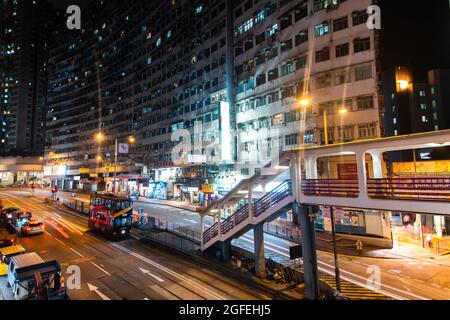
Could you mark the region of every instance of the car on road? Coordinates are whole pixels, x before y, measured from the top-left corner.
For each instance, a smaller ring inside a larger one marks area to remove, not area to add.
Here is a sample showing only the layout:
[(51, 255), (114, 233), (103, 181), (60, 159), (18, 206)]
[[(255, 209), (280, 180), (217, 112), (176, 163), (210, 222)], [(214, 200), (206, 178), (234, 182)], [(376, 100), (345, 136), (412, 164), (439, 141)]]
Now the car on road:
[(26, 222), (22, 225), (21, 230), (22, 235), (26, 235), (27, 236), (32, 235), (36, 235), (41, 234), (44, 232), (45, 228), (43, 223), (39, 221), (35, 220), (30, 220), (32, 221)]
[(15, 245), (17, 246), (12, 246), (1, 248), (0, 249), (0, 276), (6, 276), (8, 271), (8, 266), (11, 258), (18, 255), (23, 254), (25, 253), (25, 249), (24, 247), (20, 245)]
[(0, 248), (2, 248), (12, 246), (15, 244), (16, 240), (16, 235), (15, 233), (11, 233), (8, 231), (4, 229), (0, 228)]
[(4, 225), (6, 225), (10, 223), (12, 219), (14, 213), (20, 211), (20, 209), (18, 208), (13, 207), (9, 207), (1, 210), (0, 215), (0, 223)]

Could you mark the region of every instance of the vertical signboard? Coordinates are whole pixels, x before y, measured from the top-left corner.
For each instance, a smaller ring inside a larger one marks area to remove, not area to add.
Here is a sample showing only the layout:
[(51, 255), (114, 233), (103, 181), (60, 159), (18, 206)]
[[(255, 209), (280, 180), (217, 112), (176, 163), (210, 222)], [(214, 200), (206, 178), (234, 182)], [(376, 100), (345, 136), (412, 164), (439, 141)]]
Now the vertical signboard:
[(230, 106), (228, 102), (220, 101), (220, 121), (219, 125), (220, 131), (221, 156), (221, 161), (224, 162), (231, 161), (232, 159), (231, 132), (230, 127), (231, 129), (230, 122)]

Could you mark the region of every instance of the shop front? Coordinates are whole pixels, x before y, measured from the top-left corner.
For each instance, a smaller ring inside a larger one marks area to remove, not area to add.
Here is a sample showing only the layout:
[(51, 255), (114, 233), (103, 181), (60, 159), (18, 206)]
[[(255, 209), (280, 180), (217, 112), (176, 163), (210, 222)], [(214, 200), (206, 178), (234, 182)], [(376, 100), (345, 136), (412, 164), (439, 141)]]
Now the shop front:
[[(391, 238), (391, 230), (390, 215), (388, 212), (384, 212), (369, 210), (362, 210), (358, 209), (333, 207), (333, 211), (335, 222), (335, 229), (337, 233), (353, 235), (370, 236), (385, 238)], [(331, 208), (328, 206), (319, 206), (320, 211), (316, 216), (315, 228), (320, 231), (332, 232)]]

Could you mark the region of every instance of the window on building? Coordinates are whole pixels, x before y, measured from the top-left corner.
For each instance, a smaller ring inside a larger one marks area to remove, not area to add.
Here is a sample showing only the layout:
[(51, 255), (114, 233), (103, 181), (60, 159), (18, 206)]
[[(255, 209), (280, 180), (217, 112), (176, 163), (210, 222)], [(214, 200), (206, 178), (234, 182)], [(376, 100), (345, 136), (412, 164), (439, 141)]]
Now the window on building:
[(307, 5), (303, 5), (301, 6), (296, 8), (294, 13), (294, 17), (295, 21), (296, 22), (302, 19), (307, 17), (308, 13), (308, 9)]
[(266, 83), (266, 74), (264, 73), (259, 75), (256, 78), (256, 85), (258, 86), (262, 85)]
[(350, 82), (350, 72), (347, 70), (341, 70), (335, 72), (335, 85), (341, 85)]
[(272, 25), (268, 28), (267, 33), (269, 37), (270, 37), (276, 34), (279, 30), (278, 24), (273, 24), (275, 25)]
[(247, 39), (245, 42), (244, 47), (244, 51), (247, 51), (253, 48), (253, 39)]
[(328, 22), (324, 22), (315, 26), (315, 35), (316, 37), (320, 37), (325, 35), (329, 33), (329, 27)]
[(345, 109), (348, 111), (353, 111), (353, 100), (352, 98), (349, 98), (342, 100), (343, 99), (335, 101), (335, 110), (340, 111), (338, 110)]
[(297, 121), (297, 112), (290, 112), (285, 114), (285, 122), (288, 123), (294, 122)]
[(280, 18), (281, 22), (280, 23), (281, 30), (285, 30), (286, 29), (292, 25), (292, 13), (291, 15), (290, 13), (285, 15)]
[(268, 81), (272, 81), (277, 79), (279, 77), (278, 68), (277, 68), (270, 70), (268, 73)]
[(263, 32), (255, 36), (255, 43), (258, 44), (262, 43), (265, 39), (266, 34), (264, 33), (266, 32)]
[(329, 113), (327, 114), (331, 114), (335, 113), (334, 110), (333, 106), (333, 102), (329, 101), (328, 102), (324, 102), (319, 104), (318, 107), (319, 114), (321, 115), (325, 112)]
[(421, 90), (419, 92), (419, 96), (421, 97), (425, 97), (426, 95), (425, 91)]
[(337, 45), (335, 48), (335, 53), (337, 58), (349, 55), (349, 43), (343, 43), (345, 44)]
[(281, 53), (287, 52), (288, 51), (292, 49), (293, 43), (292, 39), (289, 39), (289, 40), (282, 42), (281, 43)]
[(344, 127), (339, 127), (338, 130), (338, 139), (341, 141), (352, 141), (353, 139), (354, 133), (353, 126), (346, 126)]
[(295, 62), (296, 66), (296, 69), (299, 70), (305, 68), (307, 63), (307, 56), (303, 56), (298, 58), (297, 58)]
[(360, 81), (372, 78), (372, 67), (371, 65), (368, 65), (364, 66), (355, 68), (355, 81)]
[(420, 103), (420, 106), (421, 110), (426, 111), (427, 109), (427, 104), (422, 103), (421, 105)]
[(263, 22), (265, 19), (265, 10), (263, 9), (261, 10), (255, 14), (254, 20), (255, 24)]
[(296, 134), (285, 135), (285, 145), (288, 146), (297, 145), (298, 143), (298, 135)]
[(314, 0), (314, 11), (316, 12), (327, 8), (329, 4), (328, 4), (330, 0)]
[(334, 32), (335, 32), (348, 28), (348, 16), (346, 16), (341, 18), (333, 20), (333, 28)]
[(282, 94), (282, 99), (290, 98), (291, 97), (295, 97), (295, 91), (294, 86), (289, 86), (284, 88), (283, 87)]
[(368, 124), (362, 124), (358, 126), (358, 128), (359, 138), (362, 139), (372, 138), (376, 137), (376, 127), (375, 123), (372, 123)]
[(316, 88), (319, 89), (331, 86), (331, 74), (329, 73), (326, 73), (316, 76)]
[(374, 98), (371, 94), (370, 96), (363, 96), (357, 97), (356, 102), (357, 100), (357, 108), (358, 110), (362, 110), (373, 109), (374, 107)]
[(284, 76), (294, 72), (295, 71), (294, 67), (292, 63), (287, 63), (281, 66), (281, 76)]
[(422, 115), (422, 123), (428, 123), (428, 119), (426, 115)]
[(330, 50), (329, 46), (318, 51), (317, 50), (315, 55), (316, 61), (316, 63), (319, 63), (325, 61), (330, 60)]
[(307, 131), (306, 133), (305, 131), (304, 138), (304, 143), (313, 143), (314, 141), (314, 132), (312, 131)]
[(295, 45), (297, 46), (304, 43), (308, 41), (308, 30), (303, 30), (298, 33), (295, 38)]
[(366, 37), (368, 38), (358, 39), (354, 39), (354, 53), (357, 53), (365, 51), (370, 50), (370, 37)]
[(368, 18), (368, 14), (366, 10), (362, 10), (362, 11), (355, 12), (352, 14), (353, 26), (359, 25), (367, 22)]
[(276, 114), (272, 116), (272, 124), (273, 126), (278, 125), (280, 125), (284, 123), (283, 114), (284, 113), (278, 113), (280, 114)]

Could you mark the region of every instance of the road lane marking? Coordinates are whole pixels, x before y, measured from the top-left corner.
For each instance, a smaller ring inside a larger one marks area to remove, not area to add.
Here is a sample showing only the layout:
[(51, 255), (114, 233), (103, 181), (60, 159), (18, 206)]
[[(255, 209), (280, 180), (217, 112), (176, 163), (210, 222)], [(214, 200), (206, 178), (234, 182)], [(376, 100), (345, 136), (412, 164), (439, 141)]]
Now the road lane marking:
[(226, 298), (201, 285), (178, 273), (158, 263), (128, 249), (122, 246), (115, 243), (110, 243), (110, 245), (115, 247), (141, 260), (167, 273), (180, 280), (190, 284), (190, 285), (207, 293), (215, 297), (220, 300), (226, 300)]
[(95, 263), (91, 261), (91, 264), (98, 268), (98, 269), (102, 271), (109, 276), (111, 276), (111, 274)]
[(73, 249), (74, 248), (69, 247), (69, 249), (78, 255), (82, 258), (84, 258), (84, 256), (80, 253)]
[[(374, 288), (358, 281), (354, 279), (341, 275), (341, 278), (351, 283), (353, 283), (365, 288), (366, 288), (375, 292), (381, 293), (387, 296), (400, 300), (405, 300), (405, 298), (392, 293), (381, 290), (374, 290)], [(429, 300), (429, 299), (415, 294), (410, 292), (407, 292), (397, 288), (391, 287), (387, 285), (383, 284), (374, 283), (374, 285), (378, 285), (391, 290), (404, 294), (414, 297), (421, 300)], [(341, 273), (345, 273), (356, 278), (363, 279), (361, 280), (367, 281), (367, 279), (363, 277), (340, 268)], [(319, 270), (326, 273), (330, 275), (334, 275), (334, 271), (331, 271), (324, 268), (318, 267)], [(318, 264), (321, 264), (325, 266), (334, 270), (334, 266), (328, 264), (322, 261), (317, 260)], [(272, 249), (270, 250), (274, 252), (286, 257), (290, 258), (290, 256), (282, 252)], [(248, 242), (252, 243), (254, 242), (247, 239), (241, 239)]]
[(142, 268), (139, 268), (141, 272), (150, 276), (157, 280), (157, 281), (161, 283), (165, 280), (151, 273), (147, 270)]
[(46, 234), (58, 242), (64, 246), (66, 246), (66, 244), (60, 240), (55, 237), (47, 231), (44, 231)]
[(89, 283), (87, 283), (89, 290), (94, 292), (102, 298), (102, 300), (111, 300), (111, 299), (102, 293), (98, 290), (98, 287), (94, 286)]
[(49, 221), (46, 222), (49, 224), (56, 230), (60, 233), (67, 239), (70, 237), (65, 231), (64, 233), (64, 230), (53, 222)]

